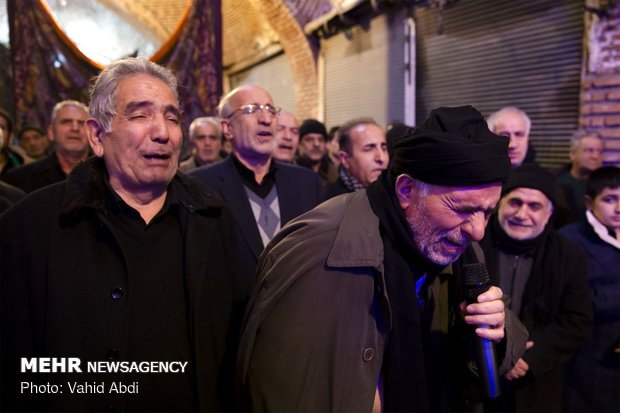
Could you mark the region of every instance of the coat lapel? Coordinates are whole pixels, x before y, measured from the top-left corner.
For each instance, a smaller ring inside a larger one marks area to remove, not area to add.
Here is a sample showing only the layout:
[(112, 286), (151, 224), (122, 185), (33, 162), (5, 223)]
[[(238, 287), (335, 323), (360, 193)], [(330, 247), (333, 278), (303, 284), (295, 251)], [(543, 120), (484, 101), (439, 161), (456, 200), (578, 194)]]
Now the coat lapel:
[(253, 212), (246, 194), (243, 183), (233, 163), (232, 158), (228, 157), (223, 163), (223, 168), (219, 177), (221, 185), (219, 190), (231, 210), (236, 221), (243, 239), (247, 244), (257, 260), (263, 249), (262, 243)]
[(300, 188), (295, 188), (295, 176), (291, 173), (285, 173), (282, 166), (278, 165), (275, 176), (276, 176), (276, 185), (281, 218), (281, 228), (288, 222), (299, 215), (297, 206)]

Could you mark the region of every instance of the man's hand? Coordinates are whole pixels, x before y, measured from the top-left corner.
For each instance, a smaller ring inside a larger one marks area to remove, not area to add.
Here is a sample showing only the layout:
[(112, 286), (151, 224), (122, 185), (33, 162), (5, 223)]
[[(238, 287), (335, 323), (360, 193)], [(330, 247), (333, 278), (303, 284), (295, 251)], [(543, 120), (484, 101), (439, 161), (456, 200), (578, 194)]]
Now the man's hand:
[(505, 317), (504, 304), (501, 299), (503, 294), (500, 288), (493, 286), (476, 298), (478, 302), (467, 305), (464, 301), (461, 305), (465, 315), (464, 319), (467, 324), (479, 326), (475, 331), (478, 336), (497, 342), (504, 338), (504, 323)]
[[(520, 357), (512, 370), (505, 374), (505, 379), (510, 380), (517, 379), (525, 376), (529, 370), (529, 365)], [(526, 351), (532, 348), (535, 344), (531, 341), (526, 342)]]

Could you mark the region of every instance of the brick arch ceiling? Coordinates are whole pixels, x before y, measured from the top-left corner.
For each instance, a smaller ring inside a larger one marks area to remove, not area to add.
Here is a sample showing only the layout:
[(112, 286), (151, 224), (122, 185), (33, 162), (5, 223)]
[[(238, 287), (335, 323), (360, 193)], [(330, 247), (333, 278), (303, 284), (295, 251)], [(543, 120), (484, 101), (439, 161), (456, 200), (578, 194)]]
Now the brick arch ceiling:
[(300, 25), (282, 0), (249, 0), (258, 14), (262, 15), (277, 35), (291, 66), (295, 87), (295, 95), (296, 115), (301, 119), (312, 117), (317, 117), (318, 99), (318, 81), (317, 68), (311, 47)]
[[(271, 44), (280, 43), (291, 66), (295, 87), (296, 114), (299, 118), (316, 117), (318, 105), (318, 81), (316, 64), (312, 49), (300, 25), (283, 0), (222, 0), (223, 36), (223, 67), (229, 67), (240, 62), (249, 61)], [(123, 16), (138, 27), (145, 27), (145, 32), (153, 33), (163, 41), (172, 33), (190, 0), (99, 0), (104, 4)]]

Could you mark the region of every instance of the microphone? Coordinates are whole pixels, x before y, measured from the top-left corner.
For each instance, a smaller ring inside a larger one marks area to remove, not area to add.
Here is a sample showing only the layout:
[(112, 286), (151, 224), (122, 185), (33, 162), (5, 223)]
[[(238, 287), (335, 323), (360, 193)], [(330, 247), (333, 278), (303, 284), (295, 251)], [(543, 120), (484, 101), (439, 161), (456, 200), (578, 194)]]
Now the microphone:
[[(495, 398), (501, 395), (496, 359), (494, 343), (488, 339), (481, 337), (474, 333), (474, 344), (476, 348), (476, 358), (479, 375), (483, 383), (485, 395), (491, 398)], [(464, 298), (468, 304), (477, 302), (477, 297), (486, 291), (491, 287), (489, 275), (486, 267), (484, 263), (463, 264), (461, 280)]]

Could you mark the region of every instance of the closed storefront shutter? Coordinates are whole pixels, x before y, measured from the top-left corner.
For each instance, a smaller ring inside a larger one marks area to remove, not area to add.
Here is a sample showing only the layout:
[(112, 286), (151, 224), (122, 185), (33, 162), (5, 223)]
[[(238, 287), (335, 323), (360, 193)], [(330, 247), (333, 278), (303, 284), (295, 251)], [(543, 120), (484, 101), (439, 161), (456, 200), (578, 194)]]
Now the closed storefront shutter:
[(414, 11), (417, 28), (417, 118), (419, 122), (427, 117), (429, 110), (439, 106), (473, 105), (486, 116), (504, 106), (516, 106), (528, 113), (532, 121), (530, 144), (535, 148), (538, 161), (544, 166), (556, 166), (568, 161), (567, 149), (570, 137), (578, 125), (580, 78), (582, 55), (583, 17), (583, 1), (538, 0), (526, 1), (500, 0), (461, 0), (445, 10), (443, 17), (443, 34), (437, 34), (438, 14), (436, 8), (419, 8)]
[(270, 92), (275, 104), (295, 114), (295, 98), (294, 83), (291, 68), (285, 54), (280, 54), (240, 72), (230, 75), (231, 88), (247, 84), (255, 84), (260, 86)]
[(355, 117), (368, 116), (372, 117), (382, 126), (396, 119), (403, 120), (404, 92), (404, 24), (405, 12), (400, 12), (381, 15), (371, 20), (369, 31), (358, 25), (345, 32), (328, 38), (321, 41), (321, 50), (324, 56), (325, 66), (324, 94), (325, 98), (325, 122), (328, 127), (339, 125)]

